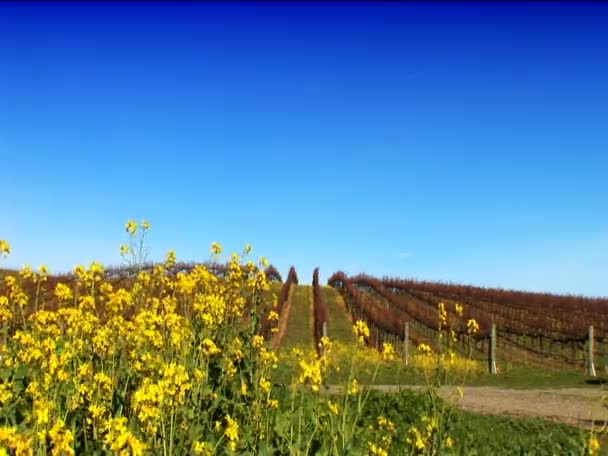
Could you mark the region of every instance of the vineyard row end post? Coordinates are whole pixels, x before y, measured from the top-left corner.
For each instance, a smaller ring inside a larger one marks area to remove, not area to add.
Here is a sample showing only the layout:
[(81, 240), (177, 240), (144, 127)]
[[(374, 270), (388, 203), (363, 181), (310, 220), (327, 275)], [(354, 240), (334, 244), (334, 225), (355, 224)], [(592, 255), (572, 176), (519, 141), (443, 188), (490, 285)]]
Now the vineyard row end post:
[(590, 325), (588, 329), (588, 344), (587, 367), (587, 375), (595, 377), (596, 373), (594, 363), (594, 330), (593, 325)]
[(496, 359), (496, 324), (492, 322), (491, 328), (488, 357), (488, 367), (491, 374), (497, 374)]
[(408, 364), (409, 352), (409, 322), (405, 322), (404, 325), (404, 360), (406, 365)]

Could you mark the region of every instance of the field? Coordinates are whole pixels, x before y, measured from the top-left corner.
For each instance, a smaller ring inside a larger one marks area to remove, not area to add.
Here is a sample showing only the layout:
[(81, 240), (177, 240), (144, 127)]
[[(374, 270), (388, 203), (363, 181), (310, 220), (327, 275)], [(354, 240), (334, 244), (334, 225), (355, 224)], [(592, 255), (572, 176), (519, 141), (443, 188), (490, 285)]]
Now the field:
[(601, 312), (607, 302), (575, 297), (530, 294), (366, 276), (333, 275), (326, 286), (319, 283), (318, 269), (312, 272), (310, 285), (302, 283), (293, 267), (284, 278), (262, 258), (257, 263), (248, 259), (248, 248), (225, 263), (216, 262), (222, 247), (211, 245), (212, 261), (207, 264), (178, 263), (172, 251), (163, 263), (149, 265), (137, 260), (136, 236), (148, 228), (130, 221), (126, 228), (133, 242), (120, 249), (132, 261), (126, 267), (78, 266), (69, 274), (51, 276), (45, 268), (0, 272), (0, 317), (3, 323), (0, 344), (0, 442), (6, 454), (378, 454), (602, 454), (600, 428), (608, 417), (602, 402), (604, 377), (591, 375), (591, 366), (604, 371), (607, 326)]

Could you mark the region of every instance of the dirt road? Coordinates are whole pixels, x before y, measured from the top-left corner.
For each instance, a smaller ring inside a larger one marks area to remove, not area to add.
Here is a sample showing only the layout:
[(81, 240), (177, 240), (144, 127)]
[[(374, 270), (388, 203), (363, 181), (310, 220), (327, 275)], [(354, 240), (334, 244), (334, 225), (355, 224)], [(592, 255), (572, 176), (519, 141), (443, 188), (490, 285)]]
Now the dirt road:
[[(505, 416), (522, 417), (538, 417), (579, 427), (584, 429), (597, 428), (608, 422), (608, 409), (602, 405), (602, 398), (608, 392), (601, 388), (570, 388), (521, 390), (486, 386), (465, 386), (461, 398), (457, 387), (442, 387), (440, 393), (443, 398), (458, 405), (462, 409), (477, 413)], [(395, 392), (401, 389), (412, 389), (418, 391), (424, 390), (423, 386), (376, 385), (372, 388), (387, 392)]]
[[(608, 392), (601, 388), (575, 388), (518, 390), (495, 387), (475, 386), (464, 387), (462, 398), (455, 387), (443, 387), (440, 392), (442, 397), (454, 402), (462, 409), (477, 413), (519, 417), (538, 417), (579, 427), (588, 430), (595, 422), (595, 429), (608, 421), (608, 409), (602, 405), (602, 398)], [(409, 387), (386, 385), (378, 385), (378, 389), (388, 392)], [(417, 390), (424, 388), (416, 386), (411, 388)]]

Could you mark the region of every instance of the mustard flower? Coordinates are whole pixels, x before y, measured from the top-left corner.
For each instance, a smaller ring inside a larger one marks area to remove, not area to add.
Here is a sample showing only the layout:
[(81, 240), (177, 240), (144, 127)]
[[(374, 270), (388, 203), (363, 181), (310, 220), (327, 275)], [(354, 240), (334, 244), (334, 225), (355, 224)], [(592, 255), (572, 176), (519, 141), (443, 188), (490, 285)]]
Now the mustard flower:
[(11, 249), (10, 244), (5, 240), (1, 240), (0, 238), (0, 255), (6, 255), (10, 254)]
[(246, 382), (242, 380), (241, 381), (240, 387), (239, 389), (240, 395), (245, 396), (247, 395), (248, 391), (248, 387)]
[(73, 298), (73, 294), (71, 288), (65, 284), (61, 283), (58, 283), (55, 288), (55, 289), (54, 293), (57, 298), (62, 301), (71, 301)]
[(467, 323), (467, 330), (468, 334), (472, 335), (478, 332), (480, 328), (478, 323), (477, 323), (475, 319), (469, 319)]
[(176, 261), (176, 252), (172, 249), (167, 252), (165, 259), (165, 267), (167, 268), (171, 268), (175, 265)]
[(463, 312), (463, 306), (461, 304), (457, 303), (455, 303), (455, 311), (458, 316), (462, 316)]
[(328, 400), (327, 403), (328, 408), (333, 415), (339, 415), (339, 408), (338, 404), (335, 403), (330, 400)]
[(48, 433), (51, 440), (52, 446), (51, 455), (74, 455), (75, 453), (73, 448), (74, 438), (70, 430), (66, 427), (65, 423), (62, 419), (58, 419)]
[(598, 450), (600, 449), (600, 445), (598, 440), (596, 436), (594, 434), (590, 434), (588, 438), (586, 443), (588, 454), (590, 456), (594, 456), (598, 454)]
[(206, 356), (212, 356), (221, 353), (221, 351), (214, 342), (214, 341), (208, 338), (206, 338), (201, 342), (201, 347)]
[(210, 249), (210, 253), (214, 255), (218, 255), (221, 254), (222, 250), (222, 248), (220, 244), (216, 242), (213, 242), (211, 245)]
[(418, 346), (418, 351), (425, 355), (430, 354), (432, 351), (430, 346), (424, 343), (420, 343)]
[(229, 440), (229, 444), (232, 451), (234, 451), (238, 442), (239, 438), (239, 426), (237, 421), (233, 419), (230, 415), (226, 415), (224, 419), (225, 419), (225, 429), (223, 435)]
[(269, 380), (264, 377), (261, 377), (258, 384), (263, 393), (267, 393), (269, 392), (271, 388), (271, 384)]
[(391, 361), (395, 360), (395, 352), (393, 347), (392, 344), (384, 342), (383, 345), (382, 356), (383, 360), (387, 361)]
[(126, 223), (125, 228), (125, 230), (128, 234), (132, 236), (135, 235), (137, 230), (138, 226), (136, 222), (132, 220), (130, 220)]
[(439, 329), (440, 329), (445, 326), (447, 326), (447, 311), (444, 303), (440, 302), (438, 305), (438, 309), (439, 313), (438, 315), (439, 325)]
[(371, 442), (367, 442), (368, 446), (369, 453), (370, 455), (379, 456), (388, 456), (388, 452), (386, 450), (379, 446)]
[(32, 271), (30, 266), (29, 264), (25, 264), (22, 269), (19, 273), (20, 276), (25, 280), (32, 278), (34, 276), (34, 272)]
[(424, 450), (426, 445), (422, 435), (420, 431), (414, 426), (410, 427), (406, 441), (417, 450)]
[(193, 450), (194, 454), (204, 456), (213, 456), (214, 452), (214, 448), (213, 445), (207, 442), (203, 442), (198, 441), (193, 444)]
[(260, 348), (264, 346), (264, 337), (261, 335), (257, 335), (257, 334), (253, 336), (252, 341), (252, 346), (255, 348)]
[(360, 389), (357, 379), (353, 378), (349, 383), (347, 390), (348, 395), (354, 395), (358, 393)]
[(364, 343), (365, 339), (369, 337), (370, 333), (369, 329), (366, 323), (365, 322), (361, 320), (357, 320), (354, 325), (353, 328), (353, 332), (357, 338), (360, 343)]

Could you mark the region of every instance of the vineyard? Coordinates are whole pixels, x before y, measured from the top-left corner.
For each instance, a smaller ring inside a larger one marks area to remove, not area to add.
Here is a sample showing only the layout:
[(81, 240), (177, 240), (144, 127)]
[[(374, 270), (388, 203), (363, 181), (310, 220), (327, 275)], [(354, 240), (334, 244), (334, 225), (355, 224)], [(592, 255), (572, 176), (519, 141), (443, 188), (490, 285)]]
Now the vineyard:
[[(66, 454), (98, 454), (102, 450), (132, 454), (182, 454), (189, 451), (198, 454), (232, 454), (237, 448), (255, 453), (272, 444), (274, 453), (313, 454), (306, 439), (312, 428), (329, 429), (314, 440), (320, 448), (329, 448), (348, 431), (345, 447), (352, 441), (372, 454), (387, 454), (389, 447), (402, 454), (436, 454), (436, 449), (449, 450), (447, 454), (463, 454), (471, 444), (493, 454), (545, 449), (545, 444), (520, 432), (520, 441), (514, 442), (511, 437), (519, 422), (503, 421), (505, 431), (486, 443), (478, 439), (499, 421), (457, 413), (434, 385), (423, 395), (410, 390), (392, 394), (374, 393), (364, 385), (414, 385), (436, 368), (455, 374), (478, 373), (479, 364), (466, 358), (489, 359), (500, 368), (505, 361), (530, 366), (580, 369), (592, 354), (603, 360), (606, 328), (600, 313), (605, 301), (501, 291), (337, 273), (321, 286), (318, 267), (313, 271), (311, 285), (302, 285), (293, 266), (285, 277), (272, 265), (237, 262), (177, 263), (170, 253), (164, 263), (108, 268), (93, 262), (88, 269), (78, 265), (70, 274), (52, 275), (44, 268), (0, 272), (0, 294), (4, 307), (3, 375), (5, 427), (0, 428), (0, 444), (22, 455), (20, 448), (36, 445), (42, 455), (63, 448)], [(577, 429), (529, 422), (527, 428), (551, 433), (557, 452), (570, 452), (586, 445)], [(441, 351), (441, 340), (450, 339), (446, 358), (432, 355)], [(573, 308), (580, 309), (575, 318), (562, 317)], [(59, 389), (48, 388), (55, 373)], [(407, 436), (393, 442), (392, 433)], [(342, 396), (332, 391), (344, 384)], [(288, 424), (290, 433), (276, 431)], [(430, 420), (445, 420), (429, 428)], [(239, 434), (236, 423), (241, 423), (245, 432)], [(445, 359), (455, 360), (450, 371)]]
[[(391, 278), (376, 278), (366, 275), (347, 276), (340, 271), (329, 277), (328, 283), (340, 292), (354, 318), (366, 321), (371, 330), (370, 344), (378, 348), (386, 340), (405, 351), (411, 341), (415, 346), (422, 343), (432, 346), (436, 344), (439, 328), (439, 307), (443, 306), (452, 325), (456, 341), (454, 349), (464, 354), (470, 353), (479, 360), (487, 360), (493, 350), (493, 362), (532, 366), (565, 369), (589, 370), (595, 365), (604, 365), (608, 357), (608, 326), (605, 312), (608, 307), (608, 300), (494, 289)], [(473, 319), (478, 327), (473, 335), (466, 323)]]

